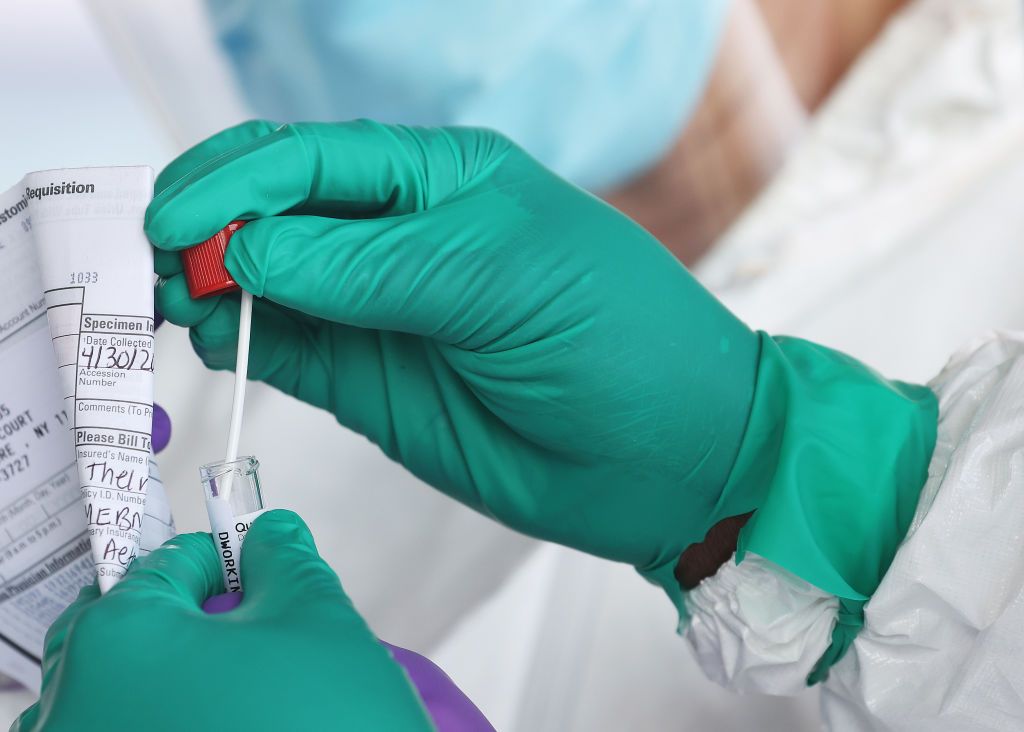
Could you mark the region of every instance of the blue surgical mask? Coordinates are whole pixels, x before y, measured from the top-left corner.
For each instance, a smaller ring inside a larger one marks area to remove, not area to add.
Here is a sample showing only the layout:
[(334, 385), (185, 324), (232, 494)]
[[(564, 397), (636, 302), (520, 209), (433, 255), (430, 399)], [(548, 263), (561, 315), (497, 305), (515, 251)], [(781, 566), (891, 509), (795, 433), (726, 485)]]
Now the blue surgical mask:
[(555, 171), (595, 191), (610, 188), (645, 170), (668, 151), (697, 103), (714, 58), (729, 0), (325, 0), (207, 0), (217, 35), (256, 114), (277, 121), (336, 120), (364, 117), (404, 124), (486, 126), (502, 131)]

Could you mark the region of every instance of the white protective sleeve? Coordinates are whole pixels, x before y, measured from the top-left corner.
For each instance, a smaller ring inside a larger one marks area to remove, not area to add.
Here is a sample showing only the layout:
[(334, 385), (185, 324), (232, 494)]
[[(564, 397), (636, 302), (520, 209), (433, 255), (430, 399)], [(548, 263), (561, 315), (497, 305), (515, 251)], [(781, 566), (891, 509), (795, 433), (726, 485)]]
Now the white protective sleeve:
[(749, 552), (740, 564), (735, 564), (735, 555), (712, 576), (686, 595), (685, 602), (691, 618), (683, 637), (693, 650), (702, 669), (709, 679), (735, 692), (780, 695), (795, 695), (806, 687), (806, 678), (829, 645), (838, 607), (838, 600), (768, 560)]
[(1024, 432), (1024, 332), (993, 336), (956, 354), (931, 385), (939, 397), (940, 411), (938, 438), (929, 473), (910, 531), (865, 611), (865, 625), (847, 655), (835, 665), (822, 693), (823, 712), (831, 730), (951, 731), (1024, 729)]
[[(847, 655), (836, 664), (823, 688), (823, 713), (829, 730), (953, 730), (1024, 730), (1024, 497), (1024, 334), (1001, 334), (958, 352), (931, 385), (940, 400), (940, 413), (937, 442), (919, 504), (907, 536), (865, 611), (865, 625)], [(691, 619), (684, 635), (708, 677), (733, 691), (795, 695), (829, 642), (838, 602), (833, 598), (763, 558), (752, 555), (738, 566), (730, 561), (686, 597)]]

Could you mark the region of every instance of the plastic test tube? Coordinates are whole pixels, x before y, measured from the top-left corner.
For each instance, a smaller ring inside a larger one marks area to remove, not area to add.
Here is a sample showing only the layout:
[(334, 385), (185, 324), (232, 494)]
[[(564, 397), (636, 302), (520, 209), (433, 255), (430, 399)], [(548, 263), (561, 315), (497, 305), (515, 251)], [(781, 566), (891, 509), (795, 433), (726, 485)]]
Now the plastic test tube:
[(252, 522), (264, 511), (264, 507), (258, 470), (259, 462), (253, 456), (244, 456), (234, 460), (214, 462), (200, 467), (200, 474), (206, 497), (206, 503), (215, 545), (221, 560), (225, 589), (230, 593), (241, 592), (240, 560), (242, 542)]

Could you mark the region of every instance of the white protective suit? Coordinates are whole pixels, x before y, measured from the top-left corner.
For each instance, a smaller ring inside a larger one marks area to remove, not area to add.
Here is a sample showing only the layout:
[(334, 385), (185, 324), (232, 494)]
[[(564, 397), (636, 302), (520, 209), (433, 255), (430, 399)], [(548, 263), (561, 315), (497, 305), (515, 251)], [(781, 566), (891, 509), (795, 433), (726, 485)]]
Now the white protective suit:
[[(865, 608), (865, 624), (848, 653), (833, 668), (822, 695), (823, 713), (833, 730), (1018, 730), (1024, 722), (1024, 468), (1024, 333), (995, 336), (956, 354), (930, 385), (939, 398), (940, 411), (937, 442), (913, 522), (879, 588)], [(829, 642), (837, 600), (757, 556), (738, 564), (729, 562), (686, 597), (692, 620), (684, 634), (709, 678), (739, 691), (784, 694), (797, 693)]]

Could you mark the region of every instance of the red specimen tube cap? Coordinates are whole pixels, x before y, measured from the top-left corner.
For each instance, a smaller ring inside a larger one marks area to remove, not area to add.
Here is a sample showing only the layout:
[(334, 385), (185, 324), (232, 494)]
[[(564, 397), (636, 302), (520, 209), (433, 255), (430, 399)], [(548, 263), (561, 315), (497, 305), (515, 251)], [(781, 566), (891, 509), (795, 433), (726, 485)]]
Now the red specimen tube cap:
[(181, 252), (185, 276), (191, 297), (197, 299), (241, 290), (224, 265), (225, 254), (230, 239), (246, 222), (237, 220), (232, 222), (205, 241)]

